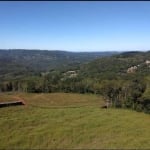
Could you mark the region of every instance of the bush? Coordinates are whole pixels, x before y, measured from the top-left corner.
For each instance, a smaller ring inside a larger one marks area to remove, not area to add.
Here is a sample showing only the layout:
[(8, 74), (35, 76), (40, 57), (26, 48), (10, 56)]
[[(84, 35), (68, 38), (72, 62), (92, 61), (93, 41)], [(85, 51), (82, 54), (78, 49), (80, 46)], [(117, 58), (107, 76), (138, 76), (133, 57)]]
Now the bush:
[(129, 99), (125, 100), (124, 105), (126, 108), (132, 108), (133, 104), (133, 102), (131, 98), (127, 98)]
[(150, 104), (147, 104), (144, 108), (144, 112), (150, 114)]
[(136, 104), (135, 109), (137, 110), (135, 111), (142, 112), (143, 111), (143, 107), (142, 104)]

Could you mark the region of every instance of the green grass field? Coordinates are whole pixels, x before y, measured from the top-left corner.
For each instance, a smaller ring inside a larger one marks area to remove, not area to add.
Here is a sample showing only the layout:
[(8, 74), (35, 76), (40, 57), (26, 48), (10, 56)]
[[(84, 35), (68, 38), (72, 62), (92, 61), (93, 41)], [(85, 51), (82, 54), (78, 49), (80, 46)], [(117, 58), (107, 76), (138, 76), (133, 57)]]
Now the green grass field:
[(125, 148), (124, 149), (132, 148), (135, 149), (150, 149), (150, 115), (129, 110), (119, 109), (101, 109), (100, 107), (103, 103), (102, 98), (98, 96), (94, 95), (68, 94), (61, 93), (45, 94), (36, 94), (14, 93), (5, 93), (0, 95), (0, 102), (5, 101), (9, 101), (13, 100), (17, 97), (21, 98), (26, 102), (26, 106), (16, 106), (4, 108), (0, 108), (0, 149), (7, 148), (14, 149), (18, 149), (22, 148), (27, 149), (65, 149), (69, 148), (80, 149), (105, 149), (103, 148), (110, 149), (114, 148), (119, 149)]

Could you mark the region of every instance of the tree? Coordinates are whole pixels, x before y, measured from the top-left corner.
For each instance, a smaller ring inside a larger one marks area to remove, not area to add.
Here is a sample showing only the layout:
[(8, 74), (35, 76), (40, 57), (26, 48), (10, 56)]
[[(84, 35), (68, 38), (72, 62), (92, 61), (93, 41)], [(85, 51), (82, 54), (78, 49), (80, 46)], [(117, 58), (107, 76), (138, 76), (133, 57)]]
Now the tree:
[(111, 107), (121, 107), (120, 96), (121, 90), (121, 86), (117, 83), (118, 82), (114, 80), (108, 81), (110, 80), (104, 80), (106, 81), (102, 81), (101, 84), (101, 93), (107, 101), (109, 101)]

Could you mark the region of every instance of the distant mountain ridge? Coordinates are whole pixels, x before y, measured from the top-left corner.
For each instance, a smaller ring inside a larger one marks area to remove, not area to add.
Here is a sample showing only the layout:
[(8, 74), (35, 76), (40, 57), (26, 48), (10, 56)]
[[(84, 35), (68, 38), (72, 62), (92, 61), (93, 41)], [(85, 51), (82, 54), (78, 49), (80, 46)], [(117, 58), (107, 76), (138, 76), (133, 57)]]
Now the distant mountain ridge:
[(4, 49), (0, 49), (0, 77), (3, 77), (3, 75), (11, 76), (12, 75), (17, 76), (15, 75), (20, 75), (25, 73), (27, 74), (28, 73), (43, 72), (55, 69), (57, 69), (61, 70), (69, 68), (79, 67), (80, 64), (85, 63), (86, 63), (97, 58), (98, 58), (106, 56), (111, 56), (115, 54), (118, 54), (119, 52), (71, 52), (55, 50), (52, 51), (48, 50), (41, 50), (13, 49), (6, 50)]

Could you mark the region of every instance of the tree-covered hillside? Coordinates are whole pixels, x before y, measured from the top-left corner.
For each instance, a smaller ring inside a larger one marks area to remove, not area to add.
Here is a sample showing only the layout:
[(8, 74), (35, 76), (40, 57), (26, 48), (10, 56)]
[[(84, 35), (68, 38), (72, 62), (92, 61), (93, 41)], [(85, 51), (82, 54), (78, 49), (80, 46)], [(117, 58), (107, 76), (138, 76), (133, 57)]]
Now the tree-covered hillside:
[(112, 79), (120, 77), (128, 76), (132, 76), (132, 74), (127, 74), (128, 67), (129, 68), (135, 66), (137, 66), (136, 75), (145, 75), (150, 73), (150, 69), (148, 64), (145, 63), (147, 62), (145, 61), (150, 60), (150, 51), (148, 52), (127, 52), (123, 53), (110, 57), (106, 57), (99, 59), (97, 59), (85, 65), (82, 65), (81, 70), (80, 72), (85, 76), (95, 78), (103, 78), (108, 79), (108, 78)]
[[(40, 53), (36, 53), (36, 51), (31, 51), (28, 55), (26, 50), (24, 55), (20, 55), (25, 51), (21, 51), (17, 56), (15, 55), (17, 61), (15, 62), (21, 61), (19, 65), (29, 66), (24, 75), (17, 78), (11, 78), (11, 75), (8, 74), (3, 77), (0, 83), (0, 91), (4, 92), (6, 91), (37, 92), (35, 93), (46, 92), (63, 92), (86, 93), (101, 94), (106, 101), (107, 106), (109, 107), (130, 108), (138, 111), (142, 111), (150, 113), (150, 52), (127, 52), (111, 56), (103, 57), (98, 59), (96, 53), (83, 53), (53, 52), (50, 56), (49, 52), (45, 51)], [(47, 72), (46, 67), (49, 67), (47, 59), (51, 57), (52, 58), (49, 62), (58, 62), (54, 65), (52, 65), (55, 69), (49, 68)], [(42, 66), (44, 66), (46, 71), (42, 70)], [(23, 68), (16, 70), (21, 72)], [(32, 74), (30, 73), (30, 69), (34, 73)], [(38, 73), (35, 71), (37, 66)], [(22, 74), (18, 72), (18, 75), (22, 75)], [(17, 66), (12, 63), (15, 67), (19, 67)], [(67, 67), (63, 67), (64, 64)], [(11, 60), (14, 62), (15, 59)], [(94, 60), (91, 59), (97, 58)], [(17, 57), (20, 56), (21, 58)], [(91, 62), (88, 61), (92, 60)], [(8, 63), (10, 65), (12, 64)], [(13, 71), (13, 65), (12, 68)]]
[(96, 58), (98, 58), (104, 56), (109, 56), (114, 54), (118, 52), (92, 52), (94, 53), (86, 52), (74, 52), (58, 51), (38, 50), (0, 50), (0, 77), (2, 80), (10, 78), (14, 78), (17, 76), (31, 75), (52, 70), (66, 70), (72, 68), (78, 68), (80, 64), (88, 62)]

